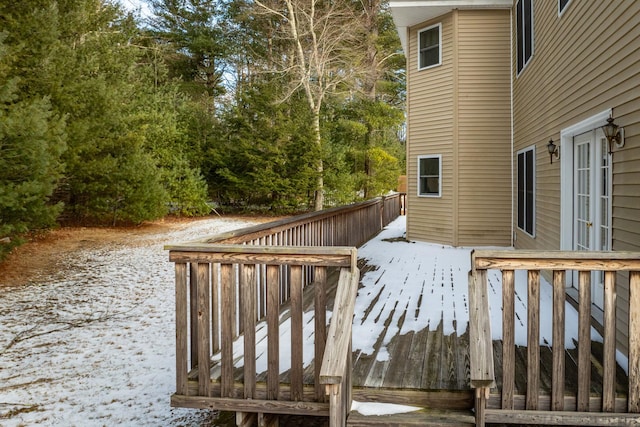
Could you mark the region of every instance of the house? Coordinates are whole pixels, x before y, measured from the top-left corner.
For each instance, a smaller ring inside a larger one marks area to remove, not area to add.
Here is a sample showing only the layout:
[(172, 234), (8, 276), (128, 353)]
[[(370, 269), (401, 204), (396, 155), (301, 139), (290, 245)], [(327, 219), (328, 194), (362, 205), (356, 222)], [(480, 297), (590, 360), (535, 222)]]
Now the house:
[[(455, 245), (513, 245), (516, 249), (640, 251), (640, 24), (640, 2), (632, 0), (609, 1), (589, 0), (391, 0), (390, 7), (407, 59), (407, 208), (407, 238)], [(598, 319), (603, 304), (602, 277), (592, 277), (594, 316)], [(628, 301), (628, 279), (619, 274), (618, 303)], [(602, 128), (610, 122), (618, 127), (617, 138), (607, 139)], [(628, 324), (618, 319), (618, 336), (627, 337)], [(567, 277), (567, 292), (575, 295), (576, 278)]]

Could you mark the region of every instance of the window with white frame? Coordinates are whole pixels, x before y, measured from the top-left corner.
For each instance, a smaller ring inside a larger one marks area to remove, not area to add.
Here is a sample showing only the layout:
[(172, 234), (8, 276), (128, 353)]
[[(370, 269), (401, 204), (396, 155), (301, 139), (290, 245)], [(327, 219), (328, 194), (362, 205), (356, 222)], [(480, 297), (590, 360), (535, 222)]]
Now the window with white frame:
[(558, 0), (558, 14), (561, 15), (564, 11), (566, 7), (570, 2), (572, 0)]
[(442, 175), (442, 166), (441, 155), (431, 155), (427, 156), (418, 156), (418, 196), (431, 197), (441, 197)]
[(418, 31), (418, 69), (424, 69), (439, 65), (441, 64), (441, 24), (437, 24)]
[(518, 0), (516, 7), (517, 49), (517, 73), (519, 74), (529, 62), (533, 54), (534, 46), (533, 15), (533, 0)]
[(535, 147), (531, 147), (517, 152), (517, 227), (532, 236), (536, 235), (534, 225), (535, 221)]

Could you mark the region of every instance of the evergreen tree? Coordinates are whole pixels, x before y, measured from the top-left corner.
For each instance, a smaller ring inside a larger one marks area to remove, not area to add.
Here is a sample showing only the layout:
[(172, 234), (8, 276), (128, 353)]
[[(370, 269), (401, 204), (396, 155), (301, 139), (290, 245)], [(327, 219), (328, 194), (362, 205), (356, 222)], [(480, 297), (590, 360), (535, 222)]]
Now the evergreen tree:
[(52, 112), (49, 100), (45, 97), (29, 99), (21, 96), (18, 90), (19, 78), (10, 76), (13, 67), (11, 50), (3, 43), (7, 35), (0, 33), (0, 259), (19, 239), (19, 235), (30, 230), (49, 227), (54, 224), (61, 206), (49, 202), (61, 174), (60, 156), (65, 147), (64, 122), (61, 118)]

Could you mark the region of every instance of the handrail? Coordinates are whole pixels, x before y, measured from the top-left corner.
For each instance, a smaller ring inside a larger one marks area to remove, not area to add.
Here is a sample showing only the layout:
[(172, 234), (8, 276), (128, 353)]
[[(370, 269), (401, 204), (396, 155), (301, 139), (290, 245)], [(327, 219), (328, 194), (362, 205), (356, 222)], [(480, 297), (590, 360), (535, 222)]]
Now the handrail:
[[(516, 251), (477, 250), (472, 253), (472, 275), (469, 282), (470, 318), (470, 342), (471, 385), (476, 389), (476, 420), (479, 426), (486, 422), (505, 423), (526, 423), (532, 420), (549, 424), (576, 424), (575, 420), (587, 413), (600, 412), (599, 419), (607, 419), (609, 423), (627, 423), (631, 420), (640, 421), (640, 334), (640, 253), (624, 252)], [(501, 409), (486, 409), (486, 398), (494, 378), (492, 368), (493, 352), (488, 318), (487, 285), (487, 269), (502, 270), (503, 344), (502, 364), (503, 372)], [(515, 369), (514, 310), (515, 270), (527, 270), (527, 308), (527, 385), (525, 411), (514, 417), (514, 392)], [(565, 395), (565, 321), (566, 279), (568, 271), (577, 271), (579, 292), (578, 311), (578, 390), (573, 406), (569, 405)], [(539, 391), (540, 335), (539, 327), (540, 311), (540, 280), (542, 271), (548, 271), (552, 277), (553, 299), (552, 344), (553, 374), (548, 408), (542, 408)], [(598, 270), (604, 276), (603, 367), (603, 385), (601, 402), (591, 396), (591, 275)], [(627, 272), (629, 276), (628, 398), (623, 400), (616, 396), (616, 373), (617, 307), (616, 294), (617, 290), (616, 275), (621, 272)], [(582, 424), (590, 423), (587, 416)]]
[(351, 362), (352, 320), (354, 313), (355, 302), (359, 280), (359, 271), (356, 267), (351, 270), (341, 269), (333, 313), (329, 329), (327, 343), (320, 372), (320, 383), (326, 386), (326, 394), (330, 396), (330, 426), (344, 426), (347, 414), (351, 405), (351, 374), (350, 370)]
[(339, 213), (348, 213), (370, 206), (378, 204), (383, 198), (379, 197), (345, 206), (336, 207), (318, 211), (310, 212), (270, 222), (217, 234), (206, 239), (207, 242), (212, 243), (229, 242), (241, 238), (248, 240), (256, 239), (285, 229), (289, 229), (298, 225), (307, 223), (334, 216)]

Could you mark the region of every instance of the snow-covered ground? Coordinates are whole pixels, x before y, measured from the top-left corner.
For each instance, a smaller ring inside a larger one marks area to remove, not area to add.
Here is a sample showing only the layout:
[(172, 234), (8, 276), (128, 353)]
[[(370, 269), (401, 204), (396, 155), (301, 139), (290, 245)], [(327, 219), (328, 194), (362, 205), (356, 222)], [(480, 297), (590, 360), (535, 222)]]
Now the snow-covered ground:
[(193, 221), (189, 226), (158, 235), (135, 235), (127, 246), (107, 244), (103, 247), (66, 254), (66, 273), (47, 282), (0, 290), (0, 426), (40, 425), (59, 426), (192, 426), (212, 425), (209, 411), (174, 409), (169, 406), (170, 396), (175, 390), (174, 270), (162, 245), (193, 240), (218, 233), (248, 226), (252, 222), (226, 219)]

